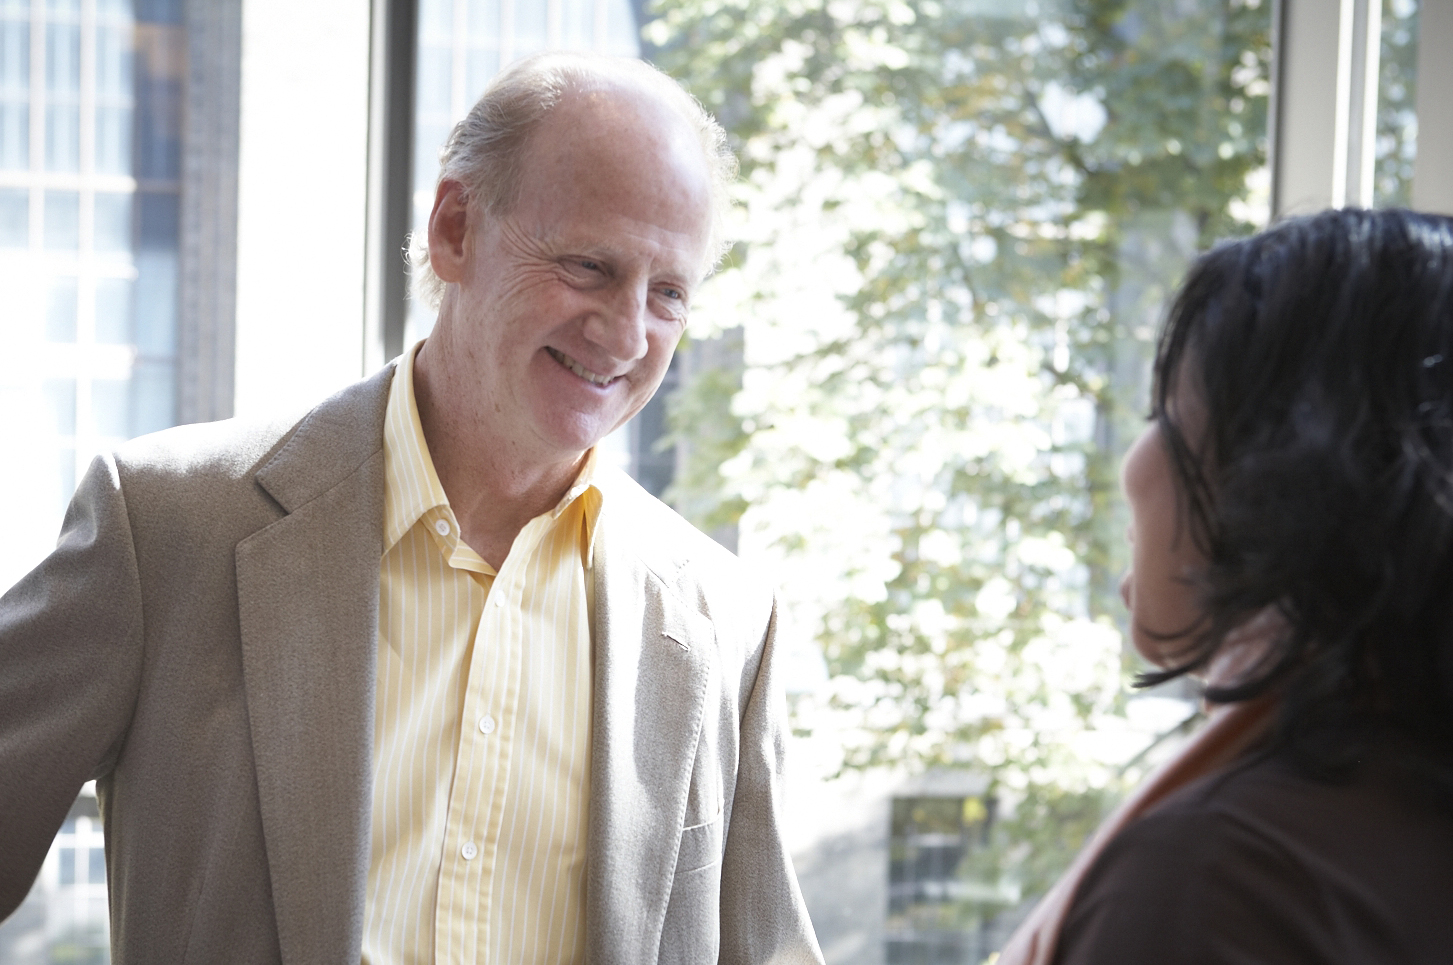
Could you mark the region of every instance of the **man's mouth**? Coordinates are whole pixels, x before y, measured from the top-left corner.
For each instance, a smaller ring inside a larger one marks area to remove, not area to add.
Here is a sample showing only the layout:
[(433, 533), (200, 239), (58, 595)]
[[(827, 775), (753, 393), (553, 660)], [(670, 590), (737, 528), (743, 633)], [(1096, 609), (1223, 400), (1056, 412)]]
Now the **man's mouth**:
[(589, 370), (569, 356), (553, 348), (547, 347), (547, 351), (555, 360), (578, 376), (598, 386), (605, 386), (611, 384), (617, 377), (599, 375)]

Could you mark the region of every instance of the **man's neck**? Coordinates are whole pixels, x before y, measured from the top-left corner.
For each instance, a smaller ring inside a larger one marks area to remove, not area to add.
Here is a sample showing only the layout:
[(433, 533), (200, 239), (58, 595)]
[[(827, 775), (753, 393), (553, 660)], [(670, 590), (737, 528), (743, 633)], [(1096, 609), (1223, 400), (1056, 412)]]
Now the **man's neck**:
[(526, 450), (518, 441), (495, 431), (487, 413), (463, 412), (445, 401), (448, 394), (447, 378), (423, 360), (428, 343), (416, 354), (413, 383), (415, 400), (430, 458), (461, 529), (461, 538), (495, 569), (500, 570), (517, 535), (529, 521), (557, 506), (577, 477), (586, 453), (559, 460), (548, 460)]

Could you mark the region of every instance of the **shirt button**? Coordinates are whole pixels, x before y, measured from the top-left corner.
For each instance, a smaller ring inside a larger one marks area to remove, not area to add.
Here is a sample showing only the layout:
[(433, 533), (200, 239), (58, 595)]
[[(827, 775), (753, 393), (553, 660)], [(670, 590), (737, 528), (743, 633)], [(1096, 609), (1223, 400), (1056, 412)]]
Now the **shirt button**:
[(451, 529), (449, 522), (443, 519), (440, 519), (435, 522), (434, 527), (439, 535), (444, 536), (449, 536)]
[(461, 855), (466, 860), (472, 860), (476, 858), (478, 854), (478, 847), (472, 842), (466, 842), (461, 849)]
[(496, 723), (493, 716), (486, 714), (479, 718), (478, 725), (479, 729), (482, 733), (487, 735), (495, 731)]

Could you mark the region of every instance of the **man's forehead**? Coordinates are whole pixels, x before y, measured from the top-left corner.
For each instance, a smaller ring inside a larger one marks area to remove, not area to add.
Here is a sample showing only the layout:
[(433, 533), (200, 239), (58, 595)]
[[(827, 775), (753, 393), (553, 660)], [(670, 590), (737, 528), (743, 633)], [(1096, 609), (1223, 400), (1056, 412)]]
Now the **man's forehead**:
[[(710, 229), (711, 201), (710, 173), (700, 143), (686, 121), (654, 94), (630, 86), (577, 92), (557, 106), (538, 128), (523, 158), (524, 168), (511, 212), (520, 227), (542, 241), (549, 239), (594, 246), (601, 254), (640, 252), (642, 243), (667, 249), (693, 248)], [(702, 273), (695, 263), (677, 270), (682, 282), (693, 281)]]
[(654, 91), (639, 84), (608, 83), (565, 92), (558, 103), (541, 122), (526, 153), (541, 154), (557, 152), (562, 148), (605, 157), (641, 150), (675, 150), (697, 155), (704, 167), (705, 155), (690, 122)]

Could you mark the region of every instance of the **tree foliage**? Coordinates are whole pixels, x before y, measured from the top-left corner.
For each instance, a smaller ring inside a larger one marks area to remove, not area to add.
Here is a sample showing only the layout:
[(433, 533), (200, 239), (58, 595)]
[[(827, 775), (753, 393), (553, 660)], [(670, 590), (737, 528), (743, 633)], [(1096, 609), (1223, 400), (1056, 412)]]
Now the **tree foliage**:
[(1417, 115), (1416, 111), (1419, 4), (1416, 0), (1382, 0), (1382, 22), (1375, 151), (1374, 199), (1376, 206), (1410, 206), (1412, 182), (1416, 156)]
[(1122, 637), (1112, 613), (1125, 529), (1115, 496), (1117, 459), (1144, 403), (1144, 365), (1162, 300), (1191, 255), (1222, 237), (1250, 232), (1263, 220), (1269, 0), (1075, 0), (1058, 3), (995, 0), (658, 0), (647, 34), (657, 62), (687, 85), (727, 126), (743, 164), (741, 242), (702, 300), (695, 335), (742, 326), (745, 348), (740, 380), (700, 379), (678, 400), (675, 426), (689, 453), (674, 495), (707, 528), (737, 521), (743, 550), (776, 568), (785, 602), (824, 649), (831, 682), (799, 715), (805, 725), (832, 715), (845, 726), (844, 766), (951, 764), (982, 771), (1007, 809), (998, 871), (1037, 889), (1074, 846), (1049, 817), (1102, 799), (1144, 738), (1126, 717)]

